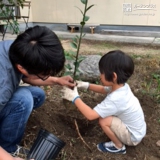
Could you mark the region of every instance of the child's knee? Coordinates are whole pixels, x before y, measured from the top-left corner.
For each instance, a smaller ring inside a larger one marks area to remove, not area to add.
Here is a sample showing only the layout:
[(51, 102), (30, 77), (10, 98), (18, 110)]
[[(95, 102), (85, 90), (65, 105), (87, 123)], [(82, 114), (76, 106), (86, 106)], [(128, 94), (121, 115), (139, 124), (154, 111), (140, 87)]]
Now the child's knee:
[(106, 126), (110, 127), (112, 122), (113, 117), (111, 116), (104, 118), (99, 118), (99, 122), (100, 126)]

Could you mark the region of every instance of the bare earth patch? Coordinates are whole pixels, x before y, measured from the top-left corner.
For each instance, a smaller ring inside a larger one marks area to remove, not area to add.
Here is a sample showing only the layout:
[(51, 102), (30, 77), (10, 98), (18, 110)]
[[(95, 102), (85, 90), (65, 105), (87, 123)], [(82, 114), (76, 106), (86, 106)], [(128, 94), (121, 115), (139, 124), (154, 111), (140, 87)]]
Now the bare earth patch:
[[(46, 129), (53, 134), (61, 139), (66, 142), (65, 146), (61, 151), (56, 160), (160, 160), (160, 147), (156, 144), (160, 138), (160, 118), (159, 89), (159, 79), (154, 78), (154, 75), (159, 75), (160, 71), (159, 60), (160, 62), (160, 47), (150, 46), (146, 45), (122, 44), (112, 43), (101, 41), (92, 41), (84, 40), (81, 46), (81, 54), (100, 54), (102, 55), (112, 50), (119, 49), (129, 54), (131, 54), (135, 62), (135, 70), (134, 74), (128, 82), (136, 96), (138, 97), (142, 106), (147, 124), (147, 133), (144, 139), (138, 146), (134, 147), (127, 147), (127, 153), (124, 155), (116, 155), (108, 153), (102, 153), (97, 150), (96, 145), (97, 143), (110, 140), (106, 136), (102, 131), (98, 123), (98, 120), (93, 121), (89, 121), (84, 118), (77, 109), (69, 110), (64, 103), (61, 97), (61, 86), (52, 86), (44, 88), (46, 92), (46, 101), (43, 106), (33, 112), (30, 117), (22, 144), (30, 148), (34, 141), (40, 128)], [(93, 107), (104, 99), (104, 95), (102, 95), (88, 91), (81, 90), (80, 93), (81, 97), (89, 106)], [(89, 145), (92, 150), (92, 152), (86, 147), (80, 138), (77, 132), (74, 120), (76, 120), (78, 124), (79, 130), (84, 140)], [(67, 50), (72, 50), (69, 44), (70, 40), (62, 40), (62, 43), (66, 51)]]

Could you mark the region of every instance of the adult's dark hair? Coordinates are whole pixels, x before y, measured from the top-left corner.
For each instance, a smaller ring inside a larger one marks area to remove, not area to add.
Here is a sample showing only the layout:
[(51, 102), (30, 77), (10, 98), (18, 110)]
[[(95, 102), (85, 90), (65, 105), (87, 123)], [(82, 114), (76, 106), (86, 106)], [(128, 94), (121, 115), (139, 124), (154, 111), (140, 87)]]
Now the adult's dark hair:
[(12, 44), (9, 51), (9, 55), (10, 59), (13, 64), (13, 65), (18, 64), (19, 64), (28, 71), (29, 74), (39, 74), (48, 75), (50, 74), (55, 75), (61, 71), (63, 69), (65, 60), (64, 51), (64, 50), (59, 39), (55, 33), (48, 28), (44, 26), (36, 26), (26, 30), (25, 32), (19, 35), (18, 35), (16, 39)]
[(117, 75), (117, 82), (118, 84), (122, 84), (126, 82), (133, 73), (134, 71), (134, 63), (131, 57), (127, 55), (123, 52), (119, 50), (114, 50), (109, 52), (103, 56), (102, 57), (99, 62), (99, 67), (100, 73), (105, 75), (105, 79), (108, 81), (113, 82), (113, 78), (114, 74), (113, 75), (114, 71)]

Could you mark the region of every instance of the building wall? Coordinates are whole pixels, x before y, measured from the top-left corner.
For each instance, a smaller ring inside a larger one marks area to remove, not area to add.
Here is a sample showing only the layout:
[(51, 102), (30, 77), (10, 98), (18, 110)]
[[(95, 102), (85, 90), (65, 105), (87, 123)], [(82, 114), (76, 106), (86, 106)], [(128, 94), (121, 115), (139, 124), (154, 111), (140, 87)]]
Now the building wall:
[[(104, 25), (132, 25), (159, 26), (160, 24), (160, 1), (158, 0), (104, 0), (88, 0), (90, 5), (95, 3), (95, 6), (89, 10), (87, 15), (90, 16), (90, 20), (86, 23), (98, 23)], [(31, 6), (32, 4), (30, 21), (36, 22), (53, 23), (79, 23), (82, 18), (82, 16), (80, 12), (75, 6), (76, 6), (83, 10), (84, 6), (80, 1), (81, 0), (31, 0)]]
[[(20, 11), (22, 16), (28, 16), (29, 13), (29, 17), (28, 21), (31, 22), (33, 21), (32, 14), (33, 16), (32, 11), (32, 1), (31, 4), (30, 11), (28, 6), (24, 6), (23, 9), (21, 6)], [(22, 19), (20, 19), (19, 22), (24, 22), (24, 20)], [(30, 0), (30, 1), (31, 1), (32, 0)], [(26, 20), (27, 20), (27, 19), (26, 18)]]

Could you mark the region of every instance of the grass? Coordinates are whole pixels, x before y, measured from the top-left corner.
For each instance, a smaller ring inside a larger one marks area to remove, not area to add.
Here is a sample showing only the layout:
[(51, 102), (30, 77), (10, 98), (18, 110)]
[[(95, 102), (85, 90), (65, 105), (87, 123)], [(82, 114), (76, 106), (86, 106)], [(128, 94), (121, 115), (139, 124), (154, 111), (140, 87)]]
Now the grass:
[(141, 83), (141, 87), (144, 89), (141, 90), (143, 94), (149, 94), (153, 99), (154, 97), (154, 100), (158, 103), (160, 103), (160, 74), (158, 73), (153, 73)]
[(102, 43), (94, 45), (95, 48), (100, 49), (106, 48), (114, 50), (119, 48), (114, 44), (110, 43), (102, 42)]

